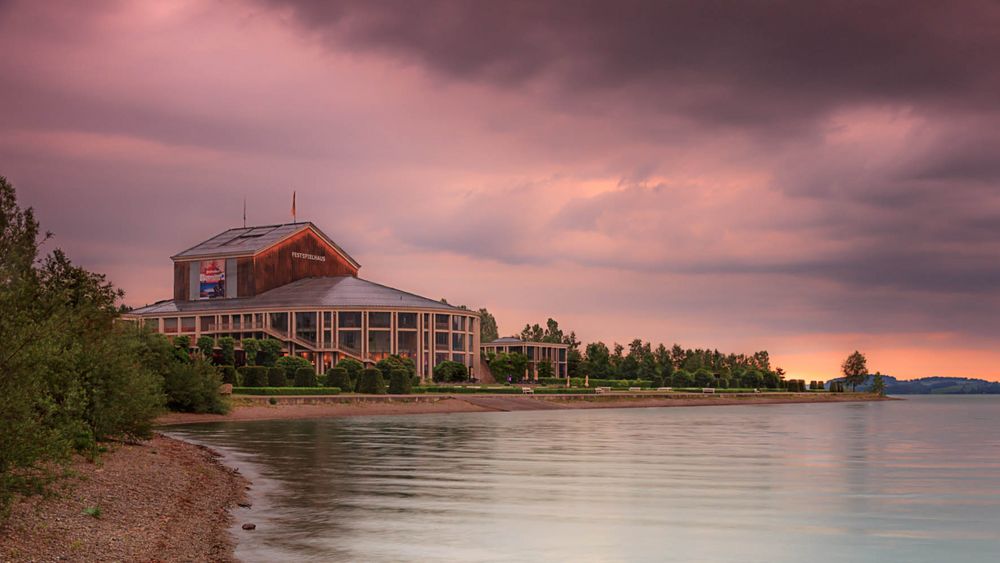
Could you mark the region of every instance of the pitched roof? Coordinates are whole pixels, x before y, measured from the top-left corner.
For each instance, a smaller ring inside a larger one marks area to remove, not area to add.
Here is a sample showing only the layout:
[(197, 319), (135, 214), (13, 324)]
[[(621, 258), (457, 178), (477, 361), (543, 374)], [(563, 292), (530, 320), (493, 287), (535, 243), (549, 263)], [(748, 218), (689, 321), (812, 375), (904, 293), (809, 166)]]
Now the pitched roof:
[(131, 314), (144, 315), (208, 312), (226, 310), (251, 310), (293, 308), (366, 307), (385, 307), (427, 309), (445, 312), (468, 311), (410, 293), (351, 276), (306, 277), (250, 298), (220, 299), (210, 299), (191, 301), (164, 301), (133, 310)]
[(229, 229), (217, 235), (171, 257), (173, 259), (190, 259), (204, 257), (237, 256), (254, 255), (303, 230), (310, 229), (331, 246), (346, 259), (357, 267), (361, 267), (354, 259), (311, 222), (258, 226)]

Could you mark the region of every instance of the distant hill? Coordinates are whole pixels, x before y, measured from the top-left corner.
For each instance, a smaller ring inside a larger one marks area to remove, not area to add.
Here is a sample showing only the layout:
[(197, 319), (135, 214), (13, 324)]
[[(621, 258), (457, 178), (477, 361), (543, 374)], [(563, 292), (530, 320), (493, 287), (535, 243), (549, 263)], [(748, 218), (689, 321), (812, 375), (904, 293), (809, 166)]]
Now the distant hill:
[[(980, 379), (957, 377), (928, 377), (909, 380), (899, 380), (891, 376), (883, 375), (887, 394), (1000, 394), (1000, 382), (992, 382)], [(870, 390), (873, 380), (873, 376), (868, 376), (864, 384), (858, 386), (859, 391)], [(843, 381), (843, 378), (838, 378), (831, 381)]]

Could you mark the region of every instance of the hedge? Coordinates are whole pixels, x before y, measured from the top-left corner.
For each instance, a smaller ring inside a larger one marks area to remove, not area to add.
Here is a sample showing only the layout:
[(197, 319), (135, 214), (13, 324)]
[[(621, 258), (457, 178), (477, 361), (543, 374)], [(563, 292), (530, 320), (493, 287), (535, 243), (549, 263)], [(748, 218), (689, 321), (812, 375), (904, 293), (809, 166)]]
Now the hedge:
[(264, 387), (268, 381), (268, 368), (261, 366), (243, 366), (237, 370), (242, 376), (242, 380), (241, 382), (243, 387)]
[(334, 387), (234, 387), (233, 394), (252, 395), (336, 395), (341, 393), (341, 389)]
[(239, 384), (237, 369), (231, 365), (218, 366), (223, 384), (230, 384), (235, 386)]
[(330, 387), (337, 387), (343, 389), (353, 390), (354, 386), (351, 381), (348, 371), (343, 367), (334, 367), (327, 370), (327, 380), (326, 385)]
[(388, 393), (393, 394), (409, 394), (412, 389), (412, 383), (408, 370), (404, 368), (393, 368), (390, 372), (390, 380), (388, 389)]
[(486, 387), (444, 386), (433, 385), (431, 386), (424, 386), (413, 389), (413, 392), (439, 393), (472, 394), (478, 393), (495, 394), (523, 394), (520, 386), (500, 387)]
[(269, 387), (283, 387), (287, 386), (287, 375), (286, 370), (282, 367), (269, 367), (267, 375), (267, 382)]
[(309, 367), (301, 367), (295, 370), (294, 375), (294, 387), (317, 387), (317, 380), (314, 368), (311, 366)]
[(386, 385), (382, 376), (381, 371), (376, 368), (366, 368), (362, 373), (357, 388), (357, 393), (376, 394), (386, 394)]

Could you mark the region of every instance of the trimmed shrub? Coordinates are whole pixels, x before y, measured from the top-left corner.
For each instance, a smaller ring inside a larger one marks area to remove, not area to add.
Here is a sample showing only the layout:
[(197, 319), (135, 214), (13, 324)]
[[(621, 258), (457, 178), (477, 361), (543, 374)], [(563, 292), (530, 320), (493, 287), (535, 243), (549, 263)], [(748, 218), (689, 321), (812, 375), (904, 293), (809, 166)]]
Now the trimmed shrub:
[(361, 362), (352, 358), (344, 358), (337, 362), (336, 367), (344, 368), (347, 372), (351, 382), (356, 386), (360, 379), (361, 374), (365, 368)]
[(386, 394), (386, 385), (382, 376), (381, 371), (375, 368), (366, 368), (362, 373), (358, 383), (357, 392), (371, 394)]
[(434, 367), (433, 374), (433, 378), (435, 382), (460, 382), (468, 380), (468, 368), (462, 363), (446, 360)]
[(294, 387), (315, 387), (318, 385), (316, 375), (313, 367), (300, 367), (294, 371)]
[(263, 387), (267, 385), (268, 381), (268, 368), (261, 366), (245, 366), (243, 369), (243, 378), (242, 385), (246, 387)]
[(408, 371), (403, 368), (396, 368), (391, 371), (388, 393), (393, 394), (410, 394), (412, 387), (412, 383)]
[(349, 375), (346, 369), (340, 366), (327, 369), (327, 376), (326, 387), (335, 387), (348, 390), (353, 389), (353, 386)]
[(237, 386), (239, 382), (238, 381), (237, 371), (235, 367), (231, 365), (224, 365), (219, 367), (220, 372), (222, 381), (225, 384), (230, 384), (234, 386)]
[(382, 372), (384, 379), (389, 380), (393, 369), (403, 369), (411, 376), (416, 374), (416, 365), (412, 359), (403, 357), (397, 354), (393, 354), (377, 362), (375, 366)]
[(271, 367), (269, 368), (263, 368), (267, 370), (267, 387), (283, 387), (287, 386), (287, 373), (283, 367)]
[(231, 337), (226, 336), (219, 338), (220, 356), (221, 365), (235, 365), (235, 340)]
[(275, 366), (278, 367), (283, 368), (287, 374), (292, 374), (296, 373), (296, 370), (302, 368), (312, 368), (312, 363), (301, 357), (293, 355), (286, 355), (278, 358), (275, 362)]
[(257, 354), (257, 364), (264, 366), (271, 367), (275, 366), (277, 361), (281, 354), (282, 345), (281, 341), (271, 338), (266, 338), (259, 341), (259, 350)]
[(420, 376), (416, 375), (412, 375), (410, 379), (411, 383), (411, 388), (420, 386), (422, 382)]
[(170, 409), (185, 412), (225, 414), (229, 409), (229, 405), (221, 396), (218, 391), (222, 381), (216, 369), (207, 361), (200, 359), (190, 363), (176, 363), (164, 377), (164, 391), (167, 397), (167, 405)]

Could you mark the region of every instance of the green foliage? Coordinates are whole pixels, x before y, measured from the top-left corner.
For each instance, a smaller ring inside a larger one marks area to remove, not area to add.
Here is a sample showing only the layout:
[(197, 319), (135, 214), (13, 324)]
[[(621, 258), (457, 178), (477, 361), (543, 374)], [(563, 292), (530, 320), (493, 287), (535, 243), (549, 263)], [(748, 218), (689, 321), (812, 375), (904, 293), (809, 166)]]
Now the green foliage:
[(480, 321), (480, 330), (481, 342), (486, 343), (491, 342), (499, 338), (498, 327), (495, 317), (485, 308), (482, 308), (478, 310)]
[(694, 386), (706, 388), (715, 386), (715, 378), (714, 374), (705, 368), (699, 368), (694, 374)]
[(257, 358), (260, 351), (260, 341), (254, 338), (247, 338), (242, 340), (242, 348), (244, 351), (246, 365), (252, 366), (256, 365)]
[(215, 368), (206, 360), (199, 358), (190, 363), (175, 363), (165, 375), (164, 380), (164, 388), (167, 398), (167, 406), (173, 410), (184, 412), (225, 414), (229, 409), (229, 403), (219, 394), (218, 389), (222, 382), (220, 377)]
[(462, 382), (468, 380), (468, 369), (463, 363), (445, 360), (433, 368), (433, 380), (436, 382)]
[(361, 362), (352, 358), (341, 358), (338, 362), (336, 367), (342, 367), (347, 371), (351, 381), (357, 386), (360, 381), (361, 374), (365, 368)]
[[(58, 478), (74, 450), (97, 451), (95, 441), (105, 439), (132, 440), (148, 436), (151, 423), (163, 404), (161, 382), (155, 372), (141, 362), (138, 355), (143, 348), (143, 333), (133, 326), (113, 325), (118, 313), (117, 301), (123, 294), (106, 281), (105, 277), (74, 266), (62, 251), (56, 250), (39, 260), (38, 244), (49, 237), (41, 234), (32, 210), (18, 207), (15, 189), (0, 176), (0, 521), (6, 517), (13, 495), (45, 492), (54, 479)], [(173, 348), (163, 339), (166, 355), (173, 355)]]
[(200, 336), (197, 341), (197, 347), (203, 359), (210, 361), (213, 359), (214, 353), (215, 342), (213, 338), (209, 336)]
[(886, 392), (885, 381), (883, 376), (880, 372), (876, 372), (873, 377), (873, 381), (871, 391), (881, 396), (885, 396)]
[(365, 368), (361, 374), (358, 385), (357, 392), (371, 394), (386, 394), (386, 385), (382, 376), (381, 371), (375, 368)]
[(396, 369), (403, 369), (409, 376), (416, 375), (416, 366), (412, 359), (399, 356), (394, 354), (387, 357), (376, 363), (375, 367), (381, 371), (384, 379), (389, 380), (391, 376), (391, 372)]
[(388, 390), (388, 393), (393, 394), (407, 394), (411, 393), (412, 385), (411, 376), (407, 370), (402, 368), (396, 368), (391, 371)]
[(277, 367), (283, 368), (287, 374), (294, 374), (299, 368), (313, 368), (312, 363), (302, 357), (294, 355), (288, 355), (277, 358), (274, 364)]
[(858, 351), (854, 351), (842, 364), (842, 371), (845, 383), (852, 386), (852, 390), (856, 390), (857, 385), (864, 383), (867, 377), (868, 371), (866, 357)]
[(174, 338), (173, 343), (177, 348), (181, 350), (185, 353), (190, 353), (191, 344), (190, 337), (186, 335), (182, 335)]
[(278, 359), (281, 355), (282, 347), (282, 343), (278, 340), (271, 338), (266, 338), (259, 341), (259, 351), (257, 355), (257, 364), (264, 366), (271, 367), (275, 366)]
[[(243, 366), (239, 370), (242, 374), (242, 385), (246, 387), (262, 387), (268, 385), (269, 377), (269, 368), (262, 366)], [(282, 372), (282, 378), (284, 377)]]
[[(501, 352), (493, 357), (489, 362), (489, 367), (497, 382), (502, 382), (519, 383), (524, 379), (526, 370), (529, 362), (527, 356), (519, 353), (507, 353)], [(435, 370), (435, 380), (437, 381), (437, 373)]]
[(329, 387), (334, 387), (347, 390), (353, 390), (353, 384), (347, 371), (344, 367), (337, 366), (327, 370), (327, 378), (326, 385)]
[(285, 396), (306, 395), (336, 395), (341, 393), (341, 389), (336, 387), (234, 387), (233, 394), (244, 395), (264, 396), (273, 395)]
[(239, 384), (239, 381), (237, 371), (235, 367), (231, 365), (224, 365), (219, 367), (219, 370), (223, 384), (230, 384), (235, 386)]
[(219, 338), (218, 343), (220, 350), (220, 356), (221, 364), (225, 366), (230, 366), (235, 365), (235, 340), (231, 337), (226, 336)]
[(88, 507), (83, 509), (82, 513), (85, 515), (90, 516), (96, 519), (100, 519), (102, 515), (102, 511), (100, 506), (94, 506)]
[(304, 387), (316, 387), (318, 384), (314, 368), (311, 366), (307, 367), (301, 367), (295, 370), (294, 375), (294, 386), (299, 388)]
[(694, 376), (683, 369), (679, 369), (673, 373), (671, 377), (671, 386), (677, 388), (685, 388), (694, 386), (695, 382)]
[(537, 374), (539, 378), (546, 378), (553, 377), (555, 372), (551, 361), (542, 360), (537, 363)]
[(412, 389), (414, 393), (439, 393), (472, 394), (484, 393), (493, 394), (514, 394), (519, 395), (523, 394), (521, 388), (508, 386), (504, 387), (482, 387), (452, 386), (424, 386)]
[[(282, 367), (275, 366), (275, 367), (266, 368), (260, 367), (266, 370), (266, 385), (270, 387), (283, 387), (287, 385), (287, 371)], [(246, 386), (254, 386), (249, 384)]]

